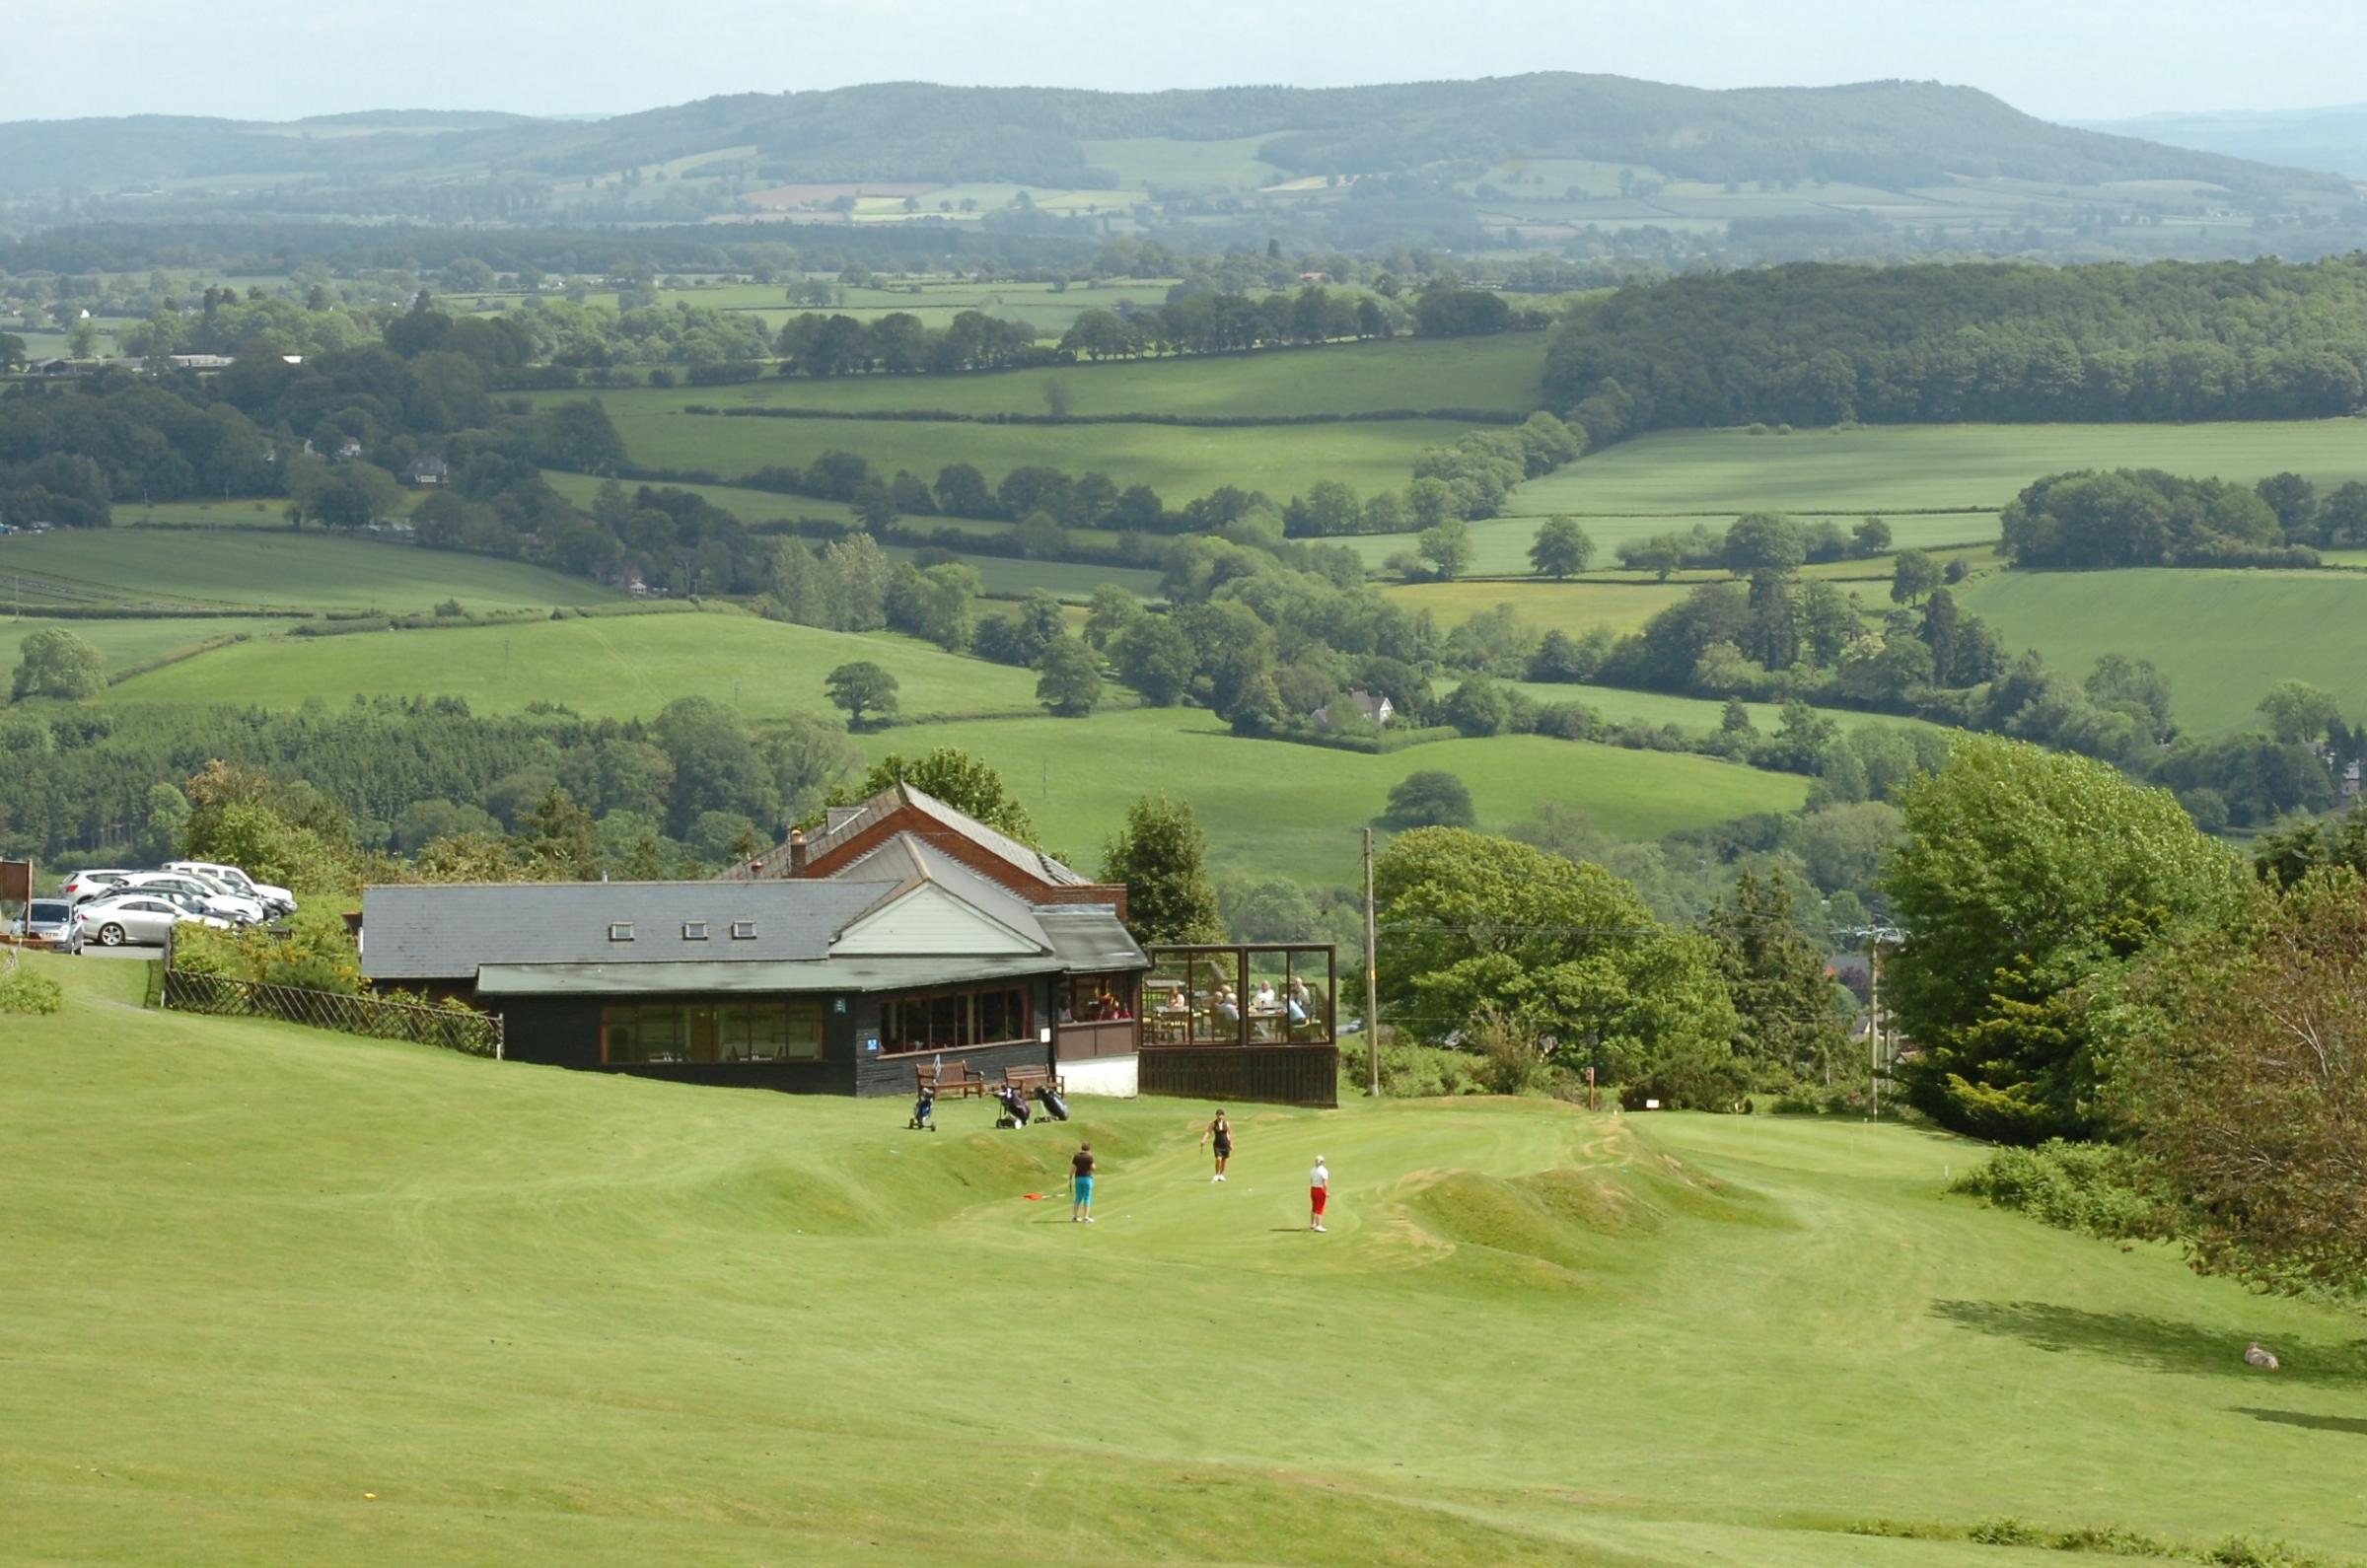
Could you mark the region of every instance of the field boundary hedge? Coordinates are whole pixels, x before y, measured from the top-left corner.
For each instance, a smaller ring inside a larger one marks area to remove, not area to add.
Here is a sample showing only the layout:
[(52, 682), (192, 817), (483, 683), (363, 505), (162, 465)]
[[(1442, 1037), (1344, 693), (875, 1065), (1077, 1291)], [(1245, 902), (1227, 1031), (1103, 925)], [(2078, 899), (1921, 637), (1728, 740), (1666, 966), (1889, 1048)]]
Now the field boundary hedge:
[(243, 631), (210, 638), (140, 661), (108, 675), (107, 682), (110, 687), (139, 676), (249, 640), (252, 634)]
[(1279, 727), (1268, 732), (1268, 738), (1295, 744), (1373, 754), (1387, 754), (1418, 746), (1461, 738), (1462, 732), (1449, 724), (1405, 729), (1394, 729), (1374, 735), (1348, 735), (1300, 727)]
[(1058, 415), (1016, 411), (968, 413), (934, 409), (836, 410), (789, 406), (717, 407), (692, 402), (680, 411), (697, 416), (870, 422), (907, 422), (1038, 426), (1074, 426), (1139, 424), (1194, 428), (1250, 428), (1425, 420), (1475, 424), (1518, 425), (1530, 416), (1527, 412), (1470, 407), (1353, 411), (1322, 411), (1277, 415), (1202, 415), (1138, 412)]

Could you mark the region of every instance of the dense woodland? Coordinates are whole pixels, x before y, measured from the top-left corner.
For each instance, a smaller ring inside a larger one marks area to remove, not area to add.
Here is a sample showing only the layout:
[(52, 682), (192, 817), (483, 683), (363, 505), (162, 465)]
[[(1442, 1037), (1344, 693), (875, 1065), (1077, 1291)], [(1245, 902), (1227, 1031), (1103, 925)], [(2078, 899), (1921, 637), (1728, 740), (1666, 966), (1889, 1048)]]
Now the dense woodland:
[(2367, 254), (2298, 266), (2278, 261), (2054, 268), (2021, 265), (1876, 268), (1808, 264), (1691, 276), (1625, 290), (1576, 309), (1549, 346), (1545, 384), (1551, 405), (1571, 411), (1597, 441), (1646, 429), (1772, 423), (2142, 420), (2324, 417), (2351, 413), (2367, 401)]

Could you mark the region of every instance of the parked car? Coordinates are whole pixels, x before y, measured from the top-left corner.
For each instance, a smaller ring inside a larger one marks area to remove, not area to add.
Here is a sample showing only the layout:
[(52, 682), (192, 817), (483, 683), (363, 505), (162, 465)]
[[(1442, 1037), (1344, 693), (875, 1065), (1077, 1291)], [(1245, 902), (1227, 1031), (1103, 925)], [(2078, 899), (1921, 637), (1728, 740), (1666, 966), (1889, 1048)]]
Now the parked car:
[(61, 941), (70, 927), (73, 906), (69, 900), (62, 898), (37, 898), (30, 901), (25, 915), (11, 920), (9, 924), (9, 934), (20, 938), (33, 938), (53, 941)]
[(206, 912), (238, 924), (254, 924), (266, 919), (267, 911), (259, 900), (235, 893), (208, 879), (181, 872), (150, 872), (133, 874), (118, 886), (118, 891), (162, 890), (186, 894), (202, 901)]
[(167, 862), (163, 870), (195, 874), (223, 885), (229, 891), (256, 899), (277, 915), (292, 914), (298, 906), (295, 896), (285, 888), (255, 882), (241, 868), (225, 864), (187, 861)]
[(105, 947), (131, 945), (162, 946), (175, 925), (192, 923), (228, 930), (232, 922), (217, 916), (197, 913), (160, 891), (147, 893), (131, 891), (78, 905), (74, 917), (79, 939)]
[(61, 887), (60, 893), (71, 905), (106, 895), (137, 873), (126, 869), (96, 869), (76, 871), (68, 877)]

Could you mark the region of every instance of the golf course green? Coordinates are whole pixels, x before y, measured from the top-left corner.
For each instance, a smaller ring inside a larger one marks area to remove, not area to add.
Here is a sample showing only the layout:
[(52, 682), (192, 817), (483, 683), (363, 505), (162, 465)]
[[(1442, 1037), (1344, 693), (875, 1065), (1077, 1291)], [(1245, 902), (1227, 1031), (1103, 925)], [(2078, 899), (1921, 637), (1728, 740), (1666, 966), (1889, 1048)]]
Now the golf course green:
[[(2194, 1278), (2167, 1248), (2120, 1250), (1944, 1193), (1978, 1146), (1899, 1126), (1758, 1117), (1620, 1116), (1536, 1099), (1380, 1103), (1327, 1112), (1236, 1107), (1232, 1180), (1212, 1186), (1194, 1141), (1210, 1107), (1190, 1101), (1079, 1102), (1077, 1122), (997, 1134), (977, 1102), (945, 1105), (936, 1136), (903, 1131), (905, 1105), (690, 1088), (486, 1061), (275, 1025), (140, 1012), (141, 964), (31, 958), (69, 988), (63, 1012), (0, 1026), (0, 1555), (36, 1562), (963, 1562), (2001, 1564), (2064, 1559), (1970, 1538), (1984, 1522), (2136, 1531), (2183, 1547), (2276, 1536), (2325, 1558), (2367, 1550), (2353, 1498), (2367, 1356), (2351, 1318)], [(1060, 1182), (1079, 1139), (1102, 1156), (1098, 1225), (1072, 1225)], [(1320, 1152), (1334, 1176), (1330, 1233), (1306, 1232), (1306, 1170)], [(2244, 1367), (2249, 1337), (2284, 1356), (2276, 1375)]]

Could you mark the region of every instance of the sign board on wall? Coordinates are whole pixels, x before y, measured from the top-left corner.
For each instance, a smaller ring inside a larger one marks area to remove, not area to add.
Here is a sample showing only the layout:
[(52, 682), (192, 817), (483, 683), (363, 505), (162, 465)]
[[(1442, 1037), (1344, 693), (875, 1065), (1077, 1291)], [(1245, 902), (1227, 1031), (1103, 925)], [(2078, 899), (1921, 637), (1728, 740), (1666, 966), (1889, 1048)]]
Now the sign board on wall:
[(29, 902), (32, 897), (33, 865), (31, 861), (0, 860), (0, 902)]

